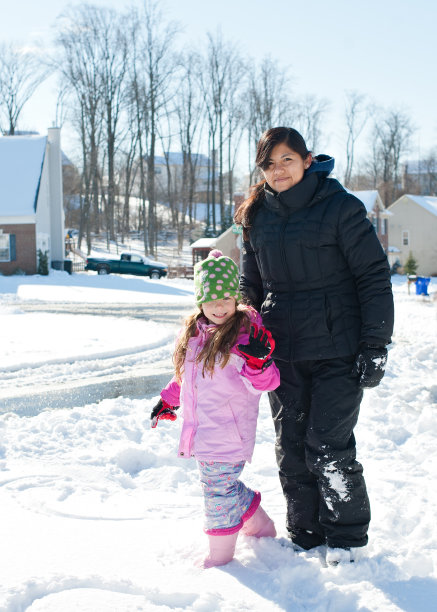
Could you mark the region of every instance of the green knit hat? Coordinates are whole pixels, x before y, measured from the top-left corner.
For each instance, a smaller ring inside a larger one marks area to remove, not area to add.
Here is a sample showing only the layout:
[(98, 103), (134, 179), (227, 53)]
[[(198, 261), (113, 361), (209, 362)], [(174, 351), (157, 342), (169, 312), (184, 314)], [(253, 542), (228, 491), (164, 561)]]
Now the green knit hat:
[(241, 301), (241, 295), (239, 289), (239, 273), (237, 265), (231, 258), (224, 256), (221, 251), (216, 249), (211, 251), (206, 259), (197, 263), (194, 267), (194, 275), (195, 297), (196, 303), (199, 307), (202, 303), (226, 297), (234, 297), (237, 301)]

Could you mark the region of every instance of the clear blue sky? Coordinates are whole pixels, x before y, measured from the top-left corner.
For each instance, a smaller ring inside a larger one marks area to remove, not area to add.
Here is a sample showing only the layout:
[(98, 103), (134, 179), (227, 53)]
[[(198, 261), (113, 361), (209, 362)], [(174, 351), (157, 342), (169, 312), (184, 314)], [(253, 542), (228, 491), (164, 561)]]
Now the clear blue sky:
[[(275, 0), (271, 2), (264, 0), (162, 0), (160, 4), (170, 18), (179, 21), (183, 29), (181, 38), (194, 43), (204, 40), (206, 32), (214, 32), (220, 26), (224, 37), (237, 43), (242, 53), (258, 60), (268, 54), (282, 66), (288, 66), (297, 95), (314, 94), (329, 101), (330, 105), (323, 128), (323, 152), (333, 154), (340, 162), (343, 155), (345, 135), (342, 120), (344, 112), (344, 91), (353, 89), (367, 95), (378, 105), (398, 108), (408, 112), (417, 130), (412, 143), (411, 158), (417, 158), (419, 150), (423, 154), (437, 145), (437, 89), (435, 59), (435, 29), (437, 21), (437, 3), (426, 0), (367, 0), (361, 3), (350, 0), (313, 1)], [(16, 0), (9, 3), (0, 20), (0, 41), (15, 40), (26, 44), (38, 39), (49, 45), (53, 37), (53, 24), (57, 15), (69, 4), (79, 4), (78, 0)], [(44, 133), (54, 118), (56, 81), (50, 80), (35, 96), (24, 111), (22, 127), (35, 128)], [(124, 0), (95, 0), (94, 4), (124, 9), (128, 3)], [(363, 139), (358, 152), (363, 153), (369, 145)]]

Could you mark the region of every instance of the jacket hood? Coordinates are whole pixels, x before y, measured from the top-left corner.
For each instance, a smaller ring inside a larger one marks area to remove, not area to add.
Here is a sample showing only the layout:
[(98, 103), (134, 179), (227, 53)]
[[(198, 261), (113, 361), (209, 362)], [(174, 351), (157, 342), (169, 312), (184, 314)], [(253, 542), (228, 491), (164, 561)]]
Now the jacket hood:
[(329, 155), (321, 154), (314, 157), (312, 162), (309, 168), (305, 172), (305, 176), (315, 172), (321, 175), (327, 176), (333, 171), (335, 163), (335, 159)]

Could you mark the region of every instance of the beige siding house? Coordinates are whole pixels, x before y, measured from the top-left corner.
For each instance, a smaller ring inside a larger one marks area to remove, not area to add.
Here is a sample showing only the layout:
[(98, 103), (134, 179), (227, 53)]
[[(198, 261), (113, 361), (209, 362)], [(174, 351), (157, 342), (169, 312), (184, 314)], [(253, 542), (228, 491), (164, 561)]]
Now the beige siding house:
[(403, 195), (390, 206), (389, 210), (393, 215), (390, 219), (390, 249), (396, 250), (400, 264), (403, 265), (411, 252), (417, 261), (418, 265), (417, 273), (422, 276), (437, 275), (437, 197), (410, 195)]

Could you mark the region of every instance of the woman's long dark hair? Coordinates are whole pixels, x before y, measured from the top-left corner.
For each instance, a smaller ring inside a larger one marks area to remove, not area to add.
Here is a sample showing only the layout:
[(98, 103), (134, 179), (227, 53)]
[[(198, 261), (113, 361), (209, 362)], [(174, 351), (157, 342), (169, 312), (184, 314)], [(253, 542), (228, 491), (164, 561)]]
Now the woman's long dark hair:
[[(284, 143), (304, 160), (307, 158), (310, 153), (302, 136), (298, 131), (292, 128), (281, 127), (267, 129), (262, 135), (257, 145), (257, 149), (255, 162), (257, 167), (263, 170), (267, 169), (273, 148), (279, 144)], [(248, 240), (248, 232), (251, 226), (256, 213), (263, 200), (264, 192), (264, 187), (267, 181), (263, 180), (251, 187), (251, 194), (239, 207), (234, 216), (234, 220), (237, 225), (242, 225), (243, 229), (243, 239)]]

